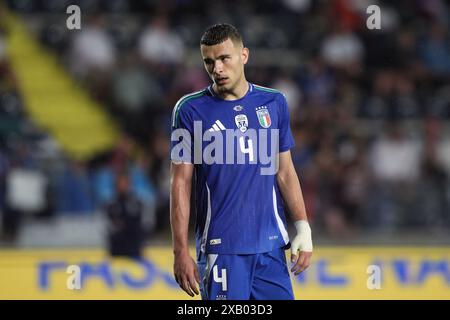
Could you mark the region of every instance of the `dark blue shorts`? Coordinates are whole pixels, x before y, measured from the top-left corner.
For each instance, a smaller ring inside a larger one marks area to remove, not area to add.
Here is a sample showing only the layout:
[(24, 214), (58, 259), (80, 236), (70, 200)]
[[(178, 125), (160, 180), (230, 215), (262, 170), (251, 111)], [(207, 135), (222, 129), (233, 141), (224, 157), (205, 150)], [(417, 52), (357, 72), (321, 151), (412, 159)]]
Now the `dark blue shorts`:
[(293, 300), (294, 298), (290, 276), (286, 260), (284, 248), (280, 248), (266, 253), (241, 255), (235, 254), (200, 254), (198, 262), (198, 267), (201, 279), (200, 291), (203, 300)]

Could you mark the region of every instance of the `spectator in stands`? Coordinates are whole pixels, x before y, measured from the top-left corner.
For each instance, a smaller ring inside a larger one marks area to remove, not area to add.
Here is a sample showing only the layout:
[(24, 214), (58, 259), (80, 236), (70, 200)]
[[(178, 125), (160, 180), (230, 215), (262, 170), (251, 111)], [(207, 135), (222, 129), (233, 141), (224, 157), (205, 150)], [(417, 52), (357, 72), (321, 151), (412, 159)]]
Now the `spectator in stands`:
[(328, 68), (320, 57), (316, 57), (307, 62), (306, 69), (302, 74), (302, 79), (301, 84), (303, 89), (305, 101), (315, 105), (331, 105), (335, 100), (335, 91), (336, 85), (333, 72)]
[(449, 175), (441, 159), (439, 159), (439, 149), (442, 144), (444, 135), (443, 132), (444, 127), (442, 120), (435, 118), (428, 118), (425, 123), (425, 155), (421, 164), (423, 173), (419, 187), (419, 197), (418, 201), (419, 205), (419, 210), (422, 214), (416, 217), (410, 215), (407, 220), (408, 224), (419, 228), (424, 226), (434, 230), (444, 230), (450, 227), (450, 204), (447, 200), (447, 196), (450, 186), (448, 183), (449, 179)]
[(140, 138), (140, 140), (144, 140), (148, 131), (149, 123), (152, 119), (157, 117), (163, 107), (164, 101), (163, 91), (154, 75), (141, 67), (139, 59), (133, 52), (124, 57), (123, 62), (118, 68), (113, 77), (111, 94), (113, 99), (114, 110), (116, 113), (117, 117), (123, 117), (123, 121), (127, 124), (126, 127), (127, 131)]
[(163, 15), (158, 15), (153, 17), (147, 27), (142, 32), (138, 41), (138, 50), (141, 57), (150, 63), (155, 64), (180, 64), (184, 56), (184, 52), (185, 50), (183, 42), (176, 32), (171, 30), (170, 28), (168, 19)]
[(128, 173), (124, 172), (120, 172), (117, 177), (116, 184), (116, 195), (112, 201), (106, 206), (106, 211), (108, 223), (108, 251), (111, 256), (121, 256), (133, 258), (139, 258), (142, 256), (143, 240), (142, 218), (143, 204), (131, 190), (131, 185)]
[(419, 141), (407, 137), (398, 123), (389, 125), (386, 137), (380, 137), (374, 144), (370, 153), (370, 166), (376, 180), (387, 182), (413, 182), (418, 180), (420, 174), (421, 150), (421, 145)]
[(395, 86), (395, 73), (389, 69), (381, 69), (374, 75), (371, 92), (366, 98), (362, 100), (360, 108), (360, 116), (369, 118), (370, 119), (381, 119), (385, 120), (392, 119), (393, 110), (392, 105), (392, 98), (394, 94)]
[(425, 39), (419, 43), (420, 55), (425, 65), (431, 73), (437, 76), (446, 77), (450, 76), (450, 44), (446, 27), (437, 22), (433, 22), (430, 27)]
[(36, 160), (30, 152), (30, 147), (24, 142), (20, 142), (16, 148), (6, 175), (6, 199), (5, 208), (3, 216), (3, 232), (7, 239), (14, 242), (19, 234), (21, 224), (26, 217), (31, 217), (41, 215), (47, 210), (49, 210), (48, 191), (48, 179), (40, 169), (37, 164)]
[(387, 135), (379, 137), (374, 143), (369, 151), (369, 168), (374, 180), (374, 184), (372, 187), (372, 196), (366, 218), (367, 227), (374, 228), (385, 228), (393, 231), (400, 227), (408, 215), (421, 215), (415, 202), (417, 198), (417, 185), (421, 173), (420, 169), (422, 159), (421, 142), (411, 137), (407, 137), (398, 123), (394, 123), (389, 126), (387, 131)]
[(105, 22), (102, 16), (97, 15), (92, 17), (83, 27), (80, 32), (77, 32), (74, 37), (70, 52), (70, 58), (69, 62), (71, 71), (77, 76), (84, 78), (90, 74), (94, 74), (97, 72), (109, 72), (116, 62), (116, 50), (113, 44), (112, 38), (107, 34), (105, 27)]
[(275, 78), (272, 84), (272, 87), (284, 93), (288, 104), (292, 119), (296, 117), (295, 116), (299, 111), (302, 97), (302, 93), (299, 86), (295, 82), (290, 74), (286, 71), (282, 71), (279, 76)]
[(119, 66), (116, 73), (114, 74), (112, 92), (115, 104), (118, 106), (119, 110), (129, 114), (134, 114), (138, 115), (142, 113), (147, 104), (157, 103), (162, 94), (158, 84), (140, 67), (138, 59), (134, 54), (128, 54), (123, 58), (123, 62)]
[(420, 117), (422, 112), (421, 108), (420, 101), (416, 93), (417, 91), (414, 83), (411, 78), (404, 74), (398, 74), (395, 79), (395, 88), (393, 100), (393, 113), (395, 119), (416, 119)]
[(59, 179), (56, 190), (58, 206), (57, 207), (59, 212), (79, 214), (90, 214), (94, 211), (94, 206), (90, 182), (86, 168), (84, 164), (79, 162), (68, 162), (68, 164), (64, 169)]
[(364, 54), (364, 48), (362, 43), (358, 36), (350, 31), (345, 25), (338, 25), (324, 40), (321, 47), (321, 55), (325, 62), (331, 66), (352, 73), (357, 72), (361, 65)]
[(150, 171), (151, 173), (152, 179), (155, 183), (158, 191), (157, 195), (156, 220), (156, 227), (158, 231), (164, 230), (169, 224), (169, 216), (167, 213), (169, 212), (170, 182), (170, 177), (169, 166), (165, 165), (164, 161), (168, 161), (169, 153), (170, 151), (168, 141), (168, 134), (160, 130), (157, 130), (154, 135), (151, 143), (152, 157), (152, 163)]

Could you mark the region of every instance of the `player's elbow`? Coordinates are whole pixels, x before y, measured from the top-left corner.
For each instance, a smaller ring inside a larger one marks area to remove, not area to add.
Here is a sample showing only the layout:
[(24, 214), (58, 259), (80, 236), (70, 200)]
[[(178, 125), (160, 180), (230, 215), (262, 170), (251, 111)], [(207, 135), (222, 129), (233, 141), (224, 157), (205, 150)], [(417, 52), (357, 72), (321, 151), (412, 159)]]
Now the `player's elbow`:
[(285, 171), (287, 170), (279, 170), (276, 176), (277, 181), (279, 185), (285, 185), (287, 183), (288, 179), (288, 172)]
[(292, 167), (286, 167), (284, 168), (279, 170), (276, 177), (279, 184), (280, 185), (288, 185), (291, 183), (289, 182), (295, 181), (296, 176), (296, 172), (294, 168)]

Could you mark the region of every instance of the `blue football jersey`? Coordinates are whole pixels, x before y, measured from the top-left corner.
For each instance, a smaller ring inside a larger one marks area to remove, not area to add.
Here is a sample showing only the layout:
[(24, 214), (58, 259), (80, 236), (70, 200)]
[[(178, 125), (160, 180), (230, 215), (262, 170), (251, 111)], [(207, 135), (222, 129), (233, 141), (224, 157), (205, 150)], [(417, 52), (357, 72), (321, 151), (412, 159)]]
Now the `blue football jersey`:
[(278, 152), (285, 152), (294, 146), (294, 140), (291, 134), (288, 107), (284, 95), (278, 91), (249, 83), (249, 89), (244, 97), (232, 101), (221, 99), (210, 86), (200, 91), (182, 97), (175, 106), (172, 115), (171, 160), (175, 162), (188, 162), (194, 164), (193, 194), (194, 198), (194, 211), (196, 215), (196, 237), (197, 251), (209, 254), (251, 254), (268, 252), (289, 245), (283, 202), (276, 179)]

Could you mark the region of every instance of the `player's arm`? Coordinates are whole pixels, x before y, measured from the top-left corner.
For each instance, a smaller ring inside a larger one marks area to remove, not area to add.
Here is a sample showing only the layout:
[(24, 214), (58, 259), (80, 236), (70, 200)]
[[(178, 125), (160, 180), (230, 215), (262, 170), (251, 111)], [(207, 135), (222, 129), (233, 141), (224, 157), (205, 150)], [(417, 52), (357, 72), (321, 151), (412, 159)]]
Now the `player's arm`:
[(196, 282), (200, 283), (200, 279), (195, 261), (191, 257), (189, 253), (188, 233), (190, 209), (191, 183), (193, 172), (193, 164), (184, 163), (176, 164), (171, 162), (171, 184), (170, 207), (170, 217), (174, 255), (174, 275), (177, 282), (183, 290), (191, 296), (195, 294), (199, 294), (197, 287)]
[[(296, 276), (303, 271), (309, 266), (312, 253), (312, 247), (311, 230), (308, 223), (304, 201), (298, 177), (293, 164), (290, 151), (288, 150), (279, 154), (279, 169), (277, 173), (277, 181), (283, 198), (290, 212), (297, 230), (297, 234), (291, 243), (291, 261), (296, 264), (290, 269)], [(300, 249), (300, 255), (297, 254)]]

